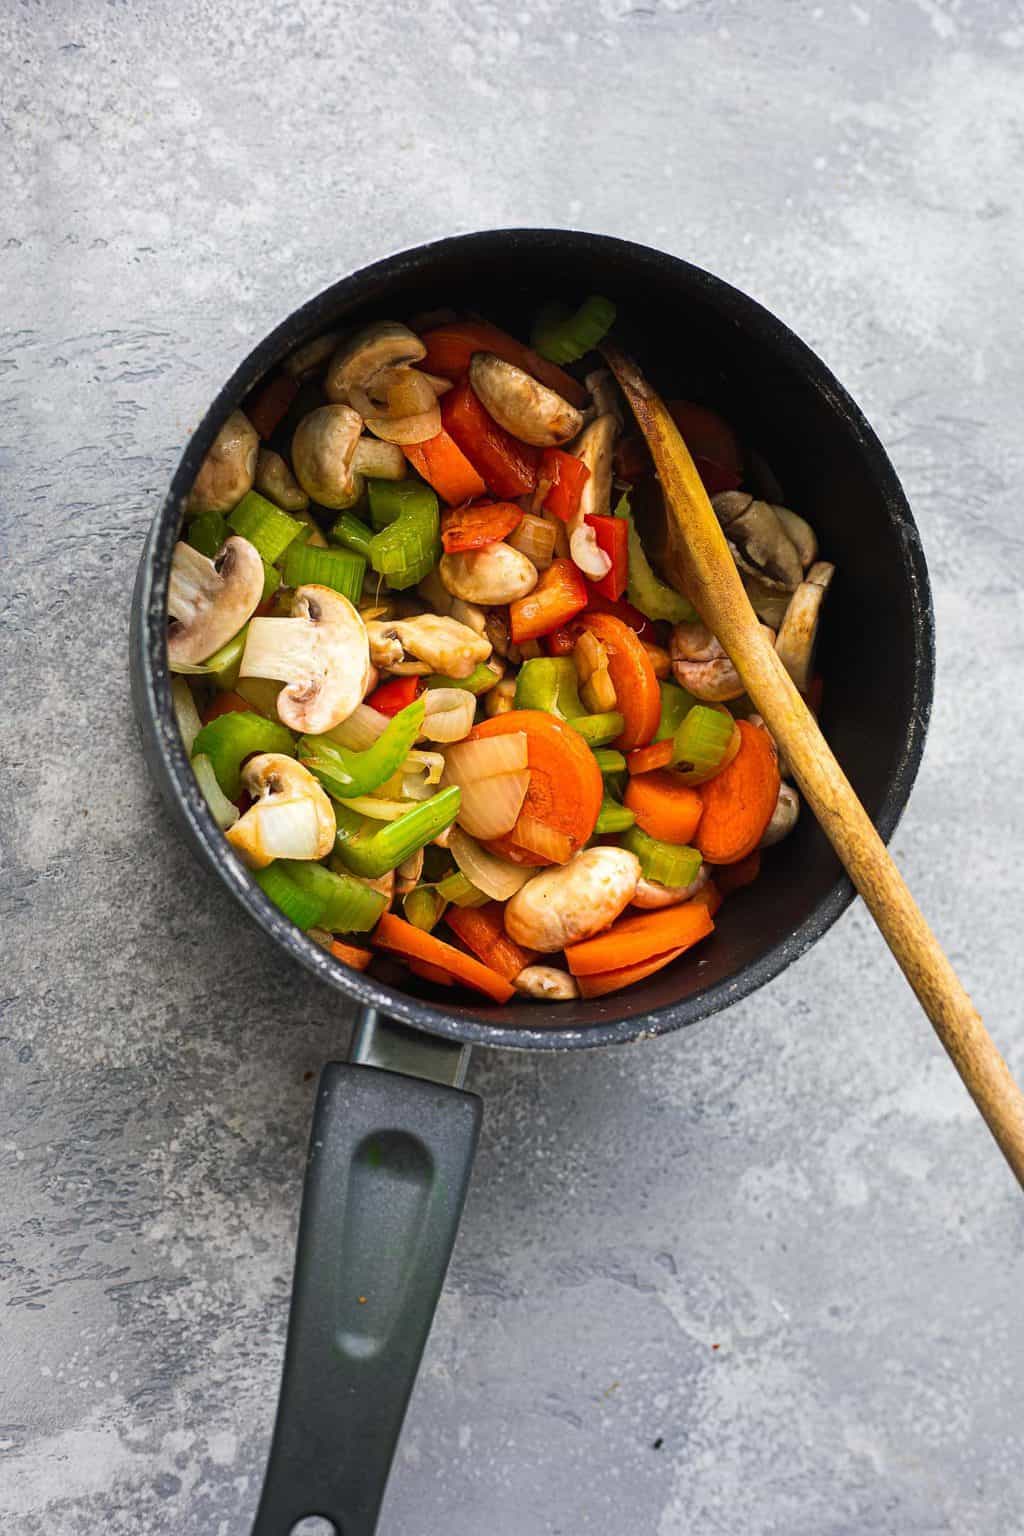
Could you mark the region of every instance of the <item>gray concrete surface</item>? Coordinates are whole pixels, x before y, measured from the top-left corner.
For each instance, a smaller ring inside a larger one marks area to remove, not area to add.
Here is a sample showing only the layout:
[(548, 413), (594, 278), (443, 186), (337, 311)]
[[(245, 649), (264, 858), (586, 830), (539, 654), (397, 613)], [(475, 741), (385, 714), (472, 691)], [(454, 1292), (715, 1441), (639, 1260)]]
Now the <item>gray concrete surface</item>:
[[(457, 229), (522, 222), (607, 229), (685, 254), (756, 294), (805, 336), (856, 393), (889, 446), (919, 518), (936, 587), (940, 649), (937, 707), (924, 770), (895, 848), (1015, 1069), (1024, 1074), (1021, 942), (1022, 516), (1024, 8), (1012, 1), (822, 4), (667, 0), (353, 5), (320, 0), (9, 4), (0, 17), (0, 326), (4, 812), (0, 1273), (0, 1524), (6, 1536), (241, 1536), (255, 1503), (276, 1393), (313, 1073), (347, 1041), (346, 1010), (277, 957), (176, 842), (139, 759), (126, 688), (125, 641), (131, 579), (145, 528), (185, 438), (215, 387), (269, 325), (337, 275), (387, 250)], [(385, 1505), (387, 1536), (822, 1536), (1022, 1533), (1024, 1205), (859, 907), (790, 974), (714, 1023), (646, 1047), (561, 1059), (477, 1055), (471, 1081), (488, 1099), (484, 1141), (462, 1234)]]

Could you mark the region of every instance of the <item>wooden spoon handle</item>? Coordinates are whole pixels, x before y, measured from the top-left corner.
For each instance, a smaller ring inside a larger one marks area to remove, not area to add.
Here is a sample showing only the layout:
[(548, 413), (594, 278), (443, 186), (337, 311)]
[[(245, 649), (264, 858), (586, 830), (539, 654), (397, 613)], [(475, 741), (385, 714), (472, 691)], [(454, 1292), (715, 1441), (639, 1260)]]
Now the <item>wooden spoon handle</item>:
[(729, 654), (751, 698), (791, 766), (798, 785), (855, 884), (1020, 1184), (1024, 1187), (1024, 1097), (932, 931), (794, 683), (758, 623), (701, 480), (666, 407), (633, 363), (612, 346), (603, 349), (651, 448), (665, 498), (667, 515), (667, 562), (678, 583)]

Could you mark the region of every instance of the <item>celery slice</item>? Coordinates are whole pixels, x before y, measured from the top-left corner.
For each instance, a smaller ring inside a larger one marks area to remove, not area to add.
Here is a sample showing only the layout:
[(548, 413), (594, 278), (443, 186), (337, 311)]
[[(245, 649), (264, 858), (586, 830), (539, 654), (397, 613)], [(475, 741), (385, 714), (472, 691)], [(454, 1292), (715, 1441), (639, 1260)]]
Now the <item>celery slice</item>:
[(368, 878), (378, 878), (392, 870), (405, 859), (426, 845), (455, 820), (461, 806), (461, 792), (457, 786), (452, 786), (420, 803), (399, 819), (385, 824), (374, 823), (352, 811), (342, 802), (335, 805), (337, 825), (336, 856), (349, 872)]
[(626, 521), (628, 526), (628, 577), (627, 596), (630, 603), (651, 620), (664, 620), (673, 623), (696, 620), (696, 611), (688, 600), (657, 576), (650, 565), (631, 514), (628, 494), (623, 493), (613, 515)]
[(377, 530), (369, 544), (369, 559), (375, 571), (394, 589), (403, 590), (426, 578), (441, 556), (439, 505), (435, 493), (422, 483), (411, 481), (368, 480), (371, 520)]
[(604, 749), (596, 749), (593, 754), (603, 776), (614, 776), (625, 772), (627, 764), (624, 754), (616, 750)]
[(551, 362), (562, 365), (577, 361), (598, 345), (607, 334), (615, 320), (616, 306), (608, 299), (598, 295), (590, 295), (573, 313), (564, 305), (556, 303), (546, 305), (539, 313), (532, 332), (532, 343), (536, 351)]
[(467, 690), (476, 695), (486, 692), (500, 680), (496, 671), (489, 663), (478, 663), (470, 675), (462, 678), (455, 678), (441, 674), (431, 674), (422, 679), (424, 689), (459, 688)]
[(735, 722), (728, 712), (703, 705), (695, 705), (688, 712), (675, 734), (672, 763), (686, 771), (706, 772), (717, 768), (721, 763), (732, 740)]
[(306, 929), (321, 925), (321, 920), (327, 904), (324, 898), (300, 887), (278, 863), (272, 863), (265, 868), (254, 872), (254, 879), (266, 896), (299, 928)]
[(606, 746), (622, 734), (625, 728), (624, 717), (617, 711), (598, 714), (586, 715), (568, 719), (566, 723), (581, 736), (592, 749)]
[(212, 764), (220, 788), (230, 801), (236, 799), (241, 792), (241, 767), (245, 759), (256, 753), (272, 752), (295, 757), (294, 738), (284, 726), (251, 711), (233, 711), (221, 715), (202, 727), (194, 741), (192, 756), (205, 754)]
[(373, 538), (373, 532), (358, 518), (348, 512), (343, 512), (329, 530), (328, 537), (335, 543), (368, 559)]
[(374, 926), (387, 905), (387, 898), (350, 875), (337, 873), (314, 861), (281, 860), (278, 865), (300, 889), (324, 903), (318, 924), (331, 932), (366, 932)]
[(674, 736), (676, 731), (688, 712), (699, 702), (686, 690), (673, 682), (661, 681), (659, 687), (661, 698), (661, 713), (658, 728), (654, 738), (655, 742), (668, 739)]
[(697, 876), (702, 862), (702, 854), (693, 847), (669, 844), (652, 838), (638, 826), (629, 829), (622, 838), (622, 846), (635, 854), (639, 860), (644, 878), (674, 889), (689, 886)]
[(436, 889), (439, 896), (445, 901), (459, 907), (475, 907), (484, 905), (491, 899), (487, 894), (476, 887), (461, 870), (455, 870), (438, 883)]
[(610, 796), (605, 794), (594, 830), (594, 834), (610, 834), (622, 832), (633, 827), (636, 818), (633, 812)]
[(298, 744), (300, 760), (320, 781), (332, 797), (343, 800), (368, 795), (390, 779), (402, 766), (414, 744), (424, 720), (426, 707), (422, 700), (416, 700), (394, 715), (374, 744), (362, 751), (352, 751), (337, 744), (325, 736), (303, 736)]
[(301, 531), (303, 524), (282, 511), (260, 494), (251, 490), (233, 510), (227, 521), (232, 530), (252, 543), (267, 564), (275, 563)]
[(346, 549), (328, 549), (311, 546), (304, 540), (296, 540), (287, 548), (282, 567), (285, 584), (291, 588), (309, 583), (325, 586), (345, 596), (351, 603), (356, 603), (361, 594), (366, 565), (365, 557)]
[(213, 559), (222, 547), (228, 535), (227, 523), (221, 513), (212, 511), (200, 514), (189, 524), (186, 536), (186, 542), (208, 558)]
[(439, 921), (444, 912), (446, 904), (435, 887), (421, 885), (408, 892), (403, 899), (403, 907), (406, 919), (414, 926), (426, 932), (432, 931)]

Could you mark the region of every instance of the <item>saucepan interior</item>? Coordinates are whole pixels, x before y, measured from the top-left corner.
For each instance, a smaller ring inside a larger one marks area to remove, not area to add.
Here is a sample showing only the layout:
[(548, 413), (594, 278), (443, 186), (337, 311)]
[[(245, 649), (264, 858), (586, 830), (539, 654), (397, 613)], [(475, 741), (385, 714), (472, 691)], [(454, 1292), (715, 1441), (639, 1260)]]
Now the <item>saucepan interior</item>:
[(298, 344), (326, 330), (446, 305), (479, 311), (524, 336), (534, 311), (547, 298), (605, 292), (619, 305), (617, 335), (666, 394), (695, 399), (718, 409), (771, 466), (789, 504), (810, 520), (838, 573), (828, 600), (819, 661), (825, 682), (822, 723), (835, 751), (883, 836), (889, 837), (906, 802), (921, 755), (932, 691), (933, 629), (927, 574), (914, 522), (888, 458), (856, 406), (816, 356), (761, 306), (696, 267), (650, 249), (606, 237), (560, 231), (494, 231), (457, 237), (388, 258), (335, 284), (300, 309), (260, 344), (221, 391), (184, 453), (140, 568), (134, 616), (133, 679), (151, 765), (190, 838), (243, 904), (285, 950), (342, 992), (429, 1031), (481, 1043), (548, 1048), (602, 1044), (670, 1030), (712, 1013), (769, 980), (826, 931), (850, 900), (852, 891), (814, 818), (804, 813), (795, 835), (766, 857), (760, 880), (725, 904), (711, 940), (639, 986), (605, 998), (551, 1006), (514, 1001), (498, 1009), (454, 990), (444, 995), (387, 960), (375, 963), (373, 976), (347, 971), (285, 920), (246, 876), (205, 810), (173, 724), (164, 642), (167, 574), (184, 496), (219, 425), (256, 381)]

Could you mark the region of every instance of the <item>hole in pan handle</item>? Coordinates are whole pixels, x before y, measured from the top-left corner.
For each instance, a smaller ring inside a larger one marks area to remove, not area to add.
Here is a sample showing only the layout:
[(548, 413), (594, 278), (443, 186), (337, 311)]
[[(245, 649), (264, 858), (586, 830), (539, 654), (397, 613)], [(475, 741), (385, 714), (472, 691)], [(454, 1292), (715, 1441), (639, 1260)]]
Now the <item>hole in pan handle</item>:
[(274, 1433), (253, 1536), (284, 1536), (319, 1517), (347, 1536), (372, 1536), (409, 1398), (452, 1251), (478, 1140), (483, 1105), (478, 1097), (462, 1090), (469, 1050), (381, 1019), (366, 1009), (357, 1021), (349, 1063), (327, 1063), (319, 1080), (307, 1163), (283, 1376)]

